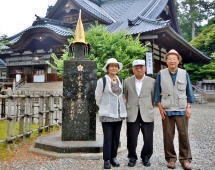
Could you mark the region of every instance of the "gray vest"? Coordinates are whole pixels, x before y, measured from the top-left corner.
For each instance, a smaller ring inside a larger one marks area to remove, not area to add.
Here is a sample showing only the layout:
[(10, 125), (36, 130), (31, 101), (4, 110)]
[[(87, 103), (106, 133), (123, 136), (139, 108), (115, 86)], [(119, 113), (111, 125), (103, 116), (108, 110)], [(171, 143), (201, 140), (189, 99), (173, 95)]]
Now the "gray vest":
[(187, 104), (186, 85), (187, 87), (186, 71), (182, 69), (178, 68), (178, 70), (176, 78), (175, 85), (173, 85), (172, 79), (169, 72), (168, 68), (167, 68), (160, 71), (161, 75), (161, 103), (163, 107), (164, 107), (166, 111), (185, 111)]

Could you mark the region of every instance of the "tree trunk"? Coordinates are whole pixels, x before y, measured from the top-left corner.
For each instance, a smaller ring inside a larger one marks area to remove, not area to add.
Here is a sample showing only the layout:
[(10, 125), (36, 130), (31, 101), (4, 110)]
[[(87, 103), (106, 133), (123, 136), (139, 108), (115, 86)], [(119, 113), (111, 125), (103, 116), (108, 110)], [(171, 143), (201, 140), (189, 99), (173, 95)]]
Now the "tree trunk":
[(192, 41), (195, 37), (195, 30), (196, 30), (195, 26), (195, 22), (193, 20), (192, 25)]

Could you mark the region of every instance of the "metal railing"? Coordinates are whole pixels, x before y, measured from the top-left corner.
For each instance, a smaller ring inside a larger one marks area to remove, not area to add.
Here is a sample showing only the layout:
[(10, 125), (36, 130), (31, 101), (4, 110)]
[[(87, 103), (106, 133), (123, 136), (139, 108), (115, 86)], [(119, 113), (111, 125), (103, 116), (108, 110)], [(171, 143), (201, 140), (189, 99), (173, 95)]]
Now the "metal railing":
[[(62, 96), (60, 93), (48, 92), (50, 93), (44, 92), (28, 92), (18, 91), (15, 93), (8, 93), (0, 96), (0, 124), (6, 124), (6, 134), (0, 134), (0, 143), (8, 143), (13, 141), (18, 138), (27, 137), (32, 133), (37, 131), (38, 133), (42, 133), (43, 129), (47, 129), (50, 127), (61, 124), (62, 100)], [(2, 136), (6, 136), (5, 138)]]

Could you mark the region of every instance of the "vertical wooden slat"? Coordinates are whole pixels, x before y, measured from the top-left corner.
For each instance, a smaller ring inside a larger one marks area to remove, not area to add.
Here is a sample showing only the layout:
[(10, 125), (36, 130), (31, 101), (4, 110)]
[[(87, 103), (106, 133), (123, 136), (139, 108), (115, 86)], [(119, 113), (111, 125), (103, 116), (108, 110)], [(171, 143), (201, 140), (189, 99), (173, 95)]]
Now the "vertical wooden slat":
[(25, 111), (25, 94), (24, 93), (19, 96), (20, 98), (20, 111), (19, 126), (19, 132), (20, 136), (22, 134), (24, 134), (24, 125)]
[(50, 117), (50, 125), (52, 126), (54, 123), (54, 98), (52, 93), (49, 98), (49, 103)]
[(13, 105), (12, 98), (12, 94), (9, 94), (6, 105), (6, 109), (7, 121), (7, 141), (9, 142), (11, 141), (13, 136), (14, 136), (14, 130), (15, 126), (14, 128), (13, 114), (12, 109)]
[(39, 110), (38, 115), (39, 113), (38, 117), (38, 121), (39, 127), (38, 132), (41, 133), (42, 131), (43, 124), (44, 110), (44, 97), (41, 93), (40, 93), (39, 97), (40, 95), (39, 102)]
[[(49, 126), (50, 124), (50, 110), (49, 99), (50, 95), (48, 94), (46, 95), (45, 96), (45, 126)], [(50, 128), (46, 128), (46, 131), (50, 130), (48, 129)]]
[(30, 96), (29, 92), (26, 92), (25, 107), (26, 112), (25, 113), (24, 130), (26, 134), (27, 133), (30, 131), (30, 120), (29, 122), (30, 116)]

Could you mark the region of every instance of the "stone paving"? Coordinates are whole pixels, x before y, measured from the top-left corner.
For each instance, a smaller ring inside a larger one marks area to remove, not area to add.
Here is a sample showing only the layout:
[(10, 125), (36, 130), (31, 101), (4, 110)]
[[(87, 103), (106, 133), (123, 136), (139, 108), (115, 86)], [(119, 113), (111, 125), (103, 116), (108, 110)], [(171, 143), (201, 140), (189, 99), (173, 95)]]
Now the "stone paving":
[[(189, 126), (189, 130), (191, 149), (193, 157), (192, 166), (194, 170), (215, 170), (215, 103), (208, 104), (204, 104), (200, 105), (194, 104), (192, 110), (192, 115)], [(17, 161), (12, 160), (8, 162), (0, 162), (0, 169), (5, 170), (15, 169), (32, 170), (62, 170), (66, 169), (77, 170), (94, 170), (103, 168), (103, 160), (86, 160), (66, 158), (67, 159), (48, 159), (44, 157), (37, 158), (35, 153), (36, 158), (32, 157), (28, 159), (24, 158)], [(166, 163), (164, 159), (162, 136), (162, 129), (160, 116), (158, 111), (155, 116), (154, 146), (154, 153), (151, 159), (152, 166), (148, 168), (143, 167), (139, 159), (137, 165), (133, 168), (127, 167), (127, 151), (118, 154), (118, 158), (121, 164), (120, 168), (111, 168), (118, 170), (125, 170), (130, 169), (137, 170), (141, 169), (156, 170), (168, 169), (166, 167)], [(121, 134), (121, 142), (123, 146), (126, 146), (126, 127), (124, 122)], [(139, 138), (137, 151), (139, 156), (143, 142), (141, 134)], [(178, 154), (178, 145), (177, 134), (176, 132), (175, 142), (176, 150)], [(97, 123), (97, 133), (102, 133), (100, 123)], [(177, 161), (177, 170), (182, 169), (179, 163)]]

